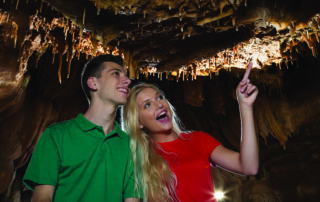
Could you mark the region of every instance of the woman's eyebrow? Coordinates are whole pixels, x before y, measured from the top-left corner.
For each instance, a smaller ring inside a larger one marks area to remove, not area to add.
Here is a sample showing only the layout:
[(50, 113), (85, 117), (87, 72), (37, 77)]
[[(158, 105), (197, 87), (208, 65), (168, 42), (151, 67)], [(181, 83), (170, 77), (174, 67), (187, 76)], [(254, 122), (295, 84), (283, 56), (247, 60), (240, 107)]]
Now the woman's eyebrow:
[(146, 102), (147, 102), (151, 99), (147, 99), (143, 101), (140, 105), (141, 106)]

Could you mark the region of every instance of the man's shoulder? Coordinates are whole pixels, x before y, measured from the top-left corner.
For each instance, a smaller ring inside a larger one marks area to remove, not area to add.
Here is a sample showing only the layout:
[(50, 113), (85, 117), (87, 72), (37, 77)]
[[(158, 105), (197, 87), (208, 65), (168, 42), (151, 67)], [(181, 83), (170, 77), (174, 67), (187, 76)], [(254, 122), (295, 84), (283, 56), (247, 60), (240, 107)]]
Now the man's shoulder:
[(69, 128), (73, 125), (75, 124), (75, 118), (73, 118), (73, 119), (61, 121), (62, 122), (57, 122), (50, 125), (45, 129), (44, 134), (47, 134), (51, 136), (57, 134), (63, 134), (64, 131)]
[(127, 134), (129, 133), (127, 133), (121, 129), (117, 131), (119, 136), (123, 138), (121, 139), (124, 139), (124, 141), (130, 141), (130, 136)]
[(62, 122), (57, 122), (52, 124), (47, 127), (48, 129), (57, 130), (62, 129), (66, 127), (74, 124), (75, 122), (75, 118), (73, 118), (73, 119), (61, 121)]

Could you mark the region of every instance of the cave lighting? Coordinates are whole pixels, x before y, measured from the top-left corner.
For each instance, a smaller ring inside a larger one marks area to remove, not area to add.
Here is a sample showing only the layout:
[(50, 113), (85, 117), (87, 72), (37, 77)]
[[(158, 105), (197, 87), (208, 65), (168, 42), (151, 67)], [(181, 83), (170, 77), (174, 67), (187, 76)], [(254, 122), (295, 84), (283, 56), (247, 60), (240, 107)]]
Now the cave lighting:
[[(282, 38), (278, 36), (266, 36), (262, 38), (255, 37), (245, 42), (241, 42), (230, 48), (222, 50), (211, 56), (209, 55), (194, 61), (190, 64), (186, 64), (179, 67), (179, 69), (165, 73), (167, 79), (169, 74), (176, 77), (177, 82), (181, 76), (183, 81), (189, 79), (193, 80), (200, 76), (210, 76), (214, 75), (218, 76), (221, 69), (229, 71), (233, 68), (246, 68), (250, 60), (253, 62), (253, 68), (257, 68), (261, 69), (264, 66), (268, 66), (274, 63), (280, 65), (281, 62), (287, 62), (294, 59), (291, 54), (293, 47), (298, 51), (297, 43), (305, 42), (312, 51), (313, 55), (316, 56), (316, 48), (320, 41), (320, 15), (316, 14), (308, 23), (289, 27), (291, 31)], [(91, 56), (95, 56), (106, 53), (124, 56), (117, 46), (109, 46), (100, 36), (79, 27), (74, 23), (68, 19), (62, 18), (55, 18), (50, 22), (36, 14), (31, 18), (30, 29), (39, 33), (40, 29), (46, 33), (42, 40), (36, 43), (39, 47), (34, 47), (34, 51), (38, 51), (39, 58), (51, 45), (53, 57), (52, 63), (54, 63), (54, 56), (59, 53), (60, 60), (58, 74), (60, 84), (61, 82), (61, 76), (62, 56), (67, 53), (68, 69), (67, 79), (69, 77), (71, 61), (74, 55), (79, 59), (80, 53), (84, 53), (87, 59)], [(125, 60), (127, 63), (129, 72), (142, 73), (146, 76), (158, 74), (158, 78), (162, 79), (162, 72), (158, 72), (157, 65), (161, 62), (160, 59), (147, 61), (148, 67), (139, 67), (137, 63), (133, 63), (132, 59), (134, 55), (130, 56), (127, 53)], [(17, 32), (18, 28), (17, 24), (10, 20), (8, 12), (0, 12), (0, 25), (8, 25), (3, 37), (14, 39), (14, 48), (16, 44)], [(72, 45), (60, 41), (50, 32), (57, 27), (63, 28), (65, 36), (64, 40), (66, 41), (68, 33), (72, 35)], [(18, 74), (19, 79), (25, 73), (27, 61), (31, 54), (27, 54), (26, 59), (19, 62), (22, 64)], [(24, 39), (30, 41), (30, 36)], [(28, 52), (27, 47), (22, 52)]]
[[(287, 41), (279, 39), (278, 37), (266, 36), (260, 39), (260, 38), (255, 37), (246, 42), (242, 42), (229, 49), (222, 50), (213, 56), (209, 57), (205, 57), (199, 60), (197, 60), (192, 64), (184, 65), (180, 67), (178, 75), (176, 71), (170, 73), (178, 78), (181, 72), (183, 72), (183, 81), (184, 79), (184, 75), (191, 75), (192, 80), (199, 76), (209, 76), (213, 73), (217, 76), (222, 68), (231, 71), (231, 67), (238, 68), (246, 68), (251, 60), (253, 64), (253, 68), (261, 69), (265, 65), (269, 66), (273, 63), (277, 64), (281, 69), (280, 64), (283, 60), (287, 63), (288, 59), (292, 61), (291, 54), (292, 48), (300, 42), (306, 41), (315, 58), (316, 56), (315, 50), (316, 42), (319, 43), (320, 23), (320, 15), (317, 14), (306, 24), (299, 30), (296, 28), (290, 32), (291, 37)], [(287, 51), (289, 51), (289, 57), (283, 54)], [(281, 48), (281, 44), (285, 46)]]
[(218, 200), (216, 201), (223, 201), (223, 200), (225, 197), (224, 192), (220, 190), (219, 191), (215, 191), (215, 195), (214, 193), (216, 199)]
[(231, 67), (241, 68), (245, 68), (251, 60), (253, 63), (253, 68), (257, 68), (261, 69), (265, 65), (271, 65), (273, 62), (279, 65), (282, 60), (282, 57), (280, 53), (280, 43), (276, 40), (271, 37), (264, 37), (263, 39), (253, 38), (246, 42), (242, 42), (233, 47), (233, 49), (229, 49), (223, 50), (219, 52), (214, 56), (208, 58), (204, 58), (187, 67), (186, 66), (182, 66), (179, 71), (193, 71), (195, 74), (194, 79), (197, 76), (207, 76), (212, 74), (210, 73), (215, 73), (217, 76), (220, 69), (225, 69), (231, 71)]

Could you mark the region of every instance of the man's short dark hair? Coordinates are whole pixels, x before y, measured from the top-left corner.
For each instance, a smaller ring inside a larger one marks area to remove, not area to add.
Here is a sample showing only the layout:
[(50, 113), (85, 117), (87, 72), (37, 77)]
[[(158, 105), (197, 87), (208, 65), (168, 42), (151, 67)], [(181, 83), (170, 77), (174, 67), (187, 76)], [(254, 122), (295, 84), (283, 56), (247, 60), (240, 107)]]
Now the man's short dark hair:
[(120, 65), (120, 66), (124, 67), (125, 64), (123, 59), (121, 56), (117, 55), (117, 56), (110, 54), (102, 54), (104, 55), (100, 55), (89, 60), (84, 66), (81, 76), (81, 85), (84, 92), (90, 104), (91, 97), (90, 93), (90, 89), (87, 83), (87, 81), (89, 77), (93, 77), (100, 78), (101, 76), (101, 74), (104, 69), (105, 68), (100, 68), (102, 67), (101, 64), (105, 62), (113, 62)]

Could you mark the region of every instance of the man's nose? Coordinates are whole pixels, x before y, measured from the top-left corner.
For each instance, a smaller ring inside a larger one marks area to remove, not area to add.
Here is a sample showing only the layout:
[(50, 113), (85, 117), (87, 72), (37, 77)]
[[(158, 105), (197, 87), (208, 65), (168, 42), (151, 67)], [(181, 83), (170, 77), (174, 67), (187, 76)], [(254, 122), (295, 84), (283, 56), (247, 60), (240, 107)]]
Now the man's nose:
[(131, 80), (126, 76), (125, 75), (122, 81), (122, 83), (123, 83), (129, 86), (131, 82)]

